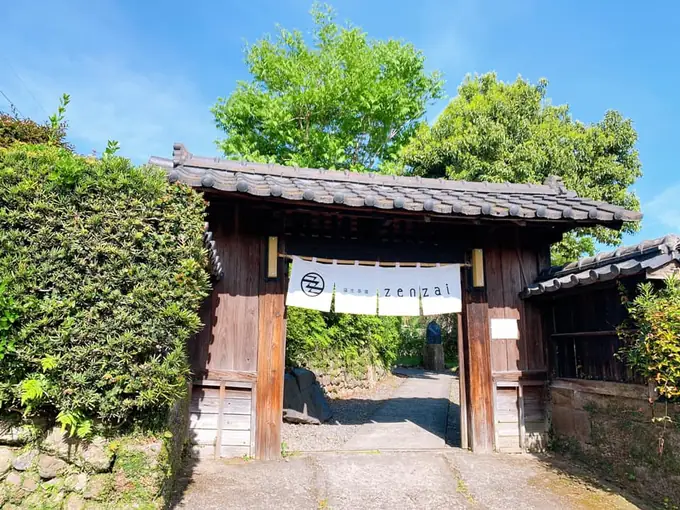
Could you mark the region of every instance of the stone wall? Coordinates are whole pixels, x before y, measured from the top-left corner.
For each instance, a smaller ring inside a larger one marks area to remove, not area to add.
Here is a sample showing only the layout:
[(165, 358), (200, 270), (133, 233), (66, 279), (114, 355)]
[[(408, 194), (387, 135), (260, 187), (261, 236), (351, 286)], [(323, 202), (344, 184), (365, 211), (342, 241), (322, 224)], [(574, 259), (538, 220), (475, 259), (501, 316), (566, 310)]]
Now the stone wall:
[(382, 379), (388, 374), (387, 370), (380, 366), (368, 366), (364, 371), (350, 372), (338, 367), (332, 367), (321, 369), (312, 367), (310, 368), (315, 374), (318, 381), (321, 385), (327, 395), (331, 398), (351, 396), (355, 392), (372, 388)]
[[(594, 381), (568, 380), (555, 380), (551, 386), (551, 428), (554, 448), (584, 461), (603, 475), (644, 499), (669, 508), (678, 508), (670, 504), (680, 505), (680, 404), (649, 403), (657, 398), (646, 386)], [(664, 416), (669, 416), (672, 422), (664, 421)]]
[(62, 510), (93, 509), (164, 508), (168, 506), (172, 493), (173, 483), (181, 465), (186, 435), (188, 398), (177, 404), (171, 413), (166, 432), (155, 435), (136, 435), (96, 437), (84, 442), (70, 437), (57, 427), (48, 428), (38, 424), (20, 424), (0, 419), (0, 508), (55, 509)]

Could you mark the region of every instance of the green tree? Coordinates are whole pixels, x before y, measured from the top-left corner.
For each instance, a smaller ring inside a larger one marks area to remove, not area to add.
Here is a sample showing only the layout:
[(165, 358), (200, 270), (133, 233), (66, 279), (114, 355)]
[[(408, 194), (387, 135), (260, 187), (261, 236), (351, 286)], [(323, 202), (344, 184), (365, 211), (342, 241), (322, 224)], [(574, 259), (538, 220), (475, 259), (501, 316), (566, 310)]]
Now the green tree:
[(394, 40), (371, 40), (360, 28), (335, 24), (333, 11), (328, 7), (315, 4), (311, 11), (315, 22), (311, 48), (302, 33), (281, 28), (275, 40), (267, 37), (246, 48), (246, 63), (252, 76), (250, 82), (240, 82), (229, 98), (220, 98), (212, 110), (218, 127), (226, 132), (226, 138), (219, 143), (227, 157), (311, 167), (364, 170), (377, 168), (383, 162), (390, 161), (420, 125), (427, 103), (442, 96), (442, 81), (438, 72), (427, 74), (424, 69), (424, 56), (410, 44)]
[[(442, 81), (439, 73), (425, 73), (424, 56), (410, 44), (393, 40), (384, 41), (370, 39), (359, 27), (337, 25), (331, 8), (315, 4), (311, 10), (315, 23), (310, 47), (301, 32), (280, 28), (276, 39), (267, 37), (246, 48), (246, 62), (253, 80), (239, 83), (228, 99), (220, 98), (212, 110), (218, 127), (227, 133), (219, 145), (227, 157), (283, 164), (334, 169), (373, 170), (393, 164), (397, 153), (408, 141), (421, 123), (428, 103), (442, 96)], [(297, 365), (318, 366), (320, 362), (339, 364), (354, 371), (369, 363), (389, 364), (395, 360), (399, 322), (391, 318), (352, 316), (303, 310), (290, 310), (288, 318), (288, 362)]]
[[(639, 210), (639, 201), (629, 188), (641, 174), (641, 166), (635, 146), (637, 135), (631, 121), (615, 111), (607, 111), (601, 121), (593, 124), (585, 124), (572, 118), (568, 105), (553, 106), (546, 98), (547, 81), (542, 79), (535, 85), (520, 77), (514, 83), (503, 83), (493, 72), (479, 76), (468, 76), (459, 87), (458, 92), (432, 126), (421, 125), (413, 139), (400, 153), (407, 172), (418, 175), (477, 181), (542, 183), (548, 175), (560, 175), (567, 187), (582, 196), (604, 201), (634, 210)], [(553, 249), (554, 263), (562, 263), (595, 252), (595, 242), (613, 245), (620, 244), (622, 233), (602, 228), (579, 230), (566, 235), (564, 241)], [(622, 232), (635, 232), (640, 228), (637, 223), (626, 223)]]

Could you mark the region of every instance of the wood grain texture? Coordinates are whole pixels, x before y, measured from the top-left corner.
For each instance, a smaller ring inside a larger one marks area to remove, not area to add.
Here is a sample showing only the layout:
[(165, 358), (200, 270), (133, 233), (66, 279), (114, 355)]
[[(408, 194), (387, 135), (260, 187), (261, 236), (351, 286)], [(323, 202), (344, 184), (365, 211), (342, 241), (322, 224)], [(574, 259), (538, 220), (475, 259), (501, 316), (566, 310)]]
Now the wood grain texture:
[(466, 271), (463, 296), (463, 321), (467, 347), (466, 358), (469, 377), (469, 405), (472, 436), (470, 441), (473, 452), (492, 452), (494, 443), (493, 393), (490, 346), (489, 313), (486, 292), (482, 290), (472, 290), (467, 281), (469, 276)]
[[(256, 371), (257, 365), (259, 286), (261, 263), (260, 259), (262, 244), (261, 238), (240, 232), (238, 228), (229, 229), (222, 223), (215, 230), (214, 237), (216, 248), (225, 269), (225, 276), (216, 284), (214, 292), (213, 342), (210, 348), (210, 355), (205, 368), (212, 370)], [(234, 213), (233, 221), (238, 221), (238, 214)]]
[[(283, 400), (283, 388), (285, 364), (285, 304), (284, 300), (285, 284), (283, 259), (279, 259), (279, 274), (283, 276), (275, 280), (265, 280), (264, 271), (260, 271), (259, 322), (258, 353), (257, 371), (258, 375), (256, 390), (257, 394), (256, 411), (256, 458), (266, 460), (279, 458), (281, 450), (281, 435)], [(262, 238), (260, 242), (263, 246), (267, 238)], [(284, 250), (280, 245), (279, 250)]]
[(518, 258), (518, 246), (500, 248), (502, 276), (503, 301), (505, 312), (504, 318), (518, 320), (519, 339), (506, 339), (507, 370), (518, 370), (526, 367), (526, 354), (523, 315), (523, 303), (518, 295), (525, 286), (522, 276), (521, 262)]
[(521, 245), (519, 235), (516, 241), (499, 245), (492, 245), (485, 251), (487, 266), (487, 289), (490, 318), (504, 318), (518, 320), (519, 339), (495, 339), (491, 341), (492, 369), (494, 373), (546, 369), (546, 341), (543, 334), (541, 313), (533, 303), (522, 300), (518, 295), (528, 282), (534, 281), (538, 274), (544, 257), (543, 251), (533, 247), (525, 247)]
[(208, 380), (212, 380), (230, 382), (253, 382), (257, 380), (257, 373), (253, 371), (233, 370), (205, 370), (203, 373), (203, 377)]
[[(190, 429), (195, 430), (201, 429), (204, 430), (216, 430), (218, 425), (218, 413), (190, 413)], [(225, 414), (223, 417), (223, 421), (222, 425), (224, 430), (250, 430), (250, 415), (243, 415)]]
[(204, 370), (208, 362), (210, 346), (212, 342), (213, 302), (212, 292), (203, 302), (199, 311), (199, 314), (203, 327), (189, 342), (189, 358), (192, 374), (196, 375)]
[[(501, 250), (494, 248), (490, 248), (485, 251), (485, 268), (489, 313), (489, 319), (498, 319), (505, 318), (505, 308), (503, 288), (501, 257)], [(491, 365), (494, 372), (508, 370), (507, 351), (507, 340), (503, 339), (492, 339), (490, 347), (491, 359)]]

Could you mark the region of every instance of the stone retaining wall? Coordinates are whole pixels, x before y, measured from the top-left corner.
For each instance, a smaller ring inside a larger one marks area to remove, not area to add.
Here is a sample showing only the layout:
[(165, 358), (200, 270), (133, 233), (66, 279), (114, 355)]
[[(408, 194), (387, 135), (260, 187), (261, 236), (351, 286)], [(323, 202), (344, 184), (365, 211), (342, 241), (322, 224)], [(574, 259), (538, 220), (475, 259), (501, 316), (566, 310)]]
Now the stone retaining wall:
[(324, 369), (320, 369), (312, 367), (310, 369), (315, 373), (317, 380), (321, 385), (327, 395), (331, 398), (351, 396), (350, 395), (355, 392), (372, 388), (389, 373), (385, 368), (378, 366), (368, 366), (363, 373), (352, 373), (339, 368), (332, 367)]
[[(656, 401), (656, 395), (645, 386), (608, 382), (558, 379), (551, 384), (551, 430), (555, 448), (584, 461), (607, 477), (646, 500), (655, 502), (668, 508), (677, 508), (669, 504), (680, 505), (680, 404), (650, 403)], [(669, 416), (672, 421), (664, 423), (664, 416)]]
[(175, 477), (180, 470), (186, 435), (188, 399), (177, 404), (170, 415), (168, 430), (159, 436), (137, 435), (110, 437), (95, 437), (87, 441), (81, 441), (64, 434), (59, 427), (47, 428), (37, 424), (21, 425), (0, 419), (0, 508), (9, 510), (15, 508), (68, 510), (91, 509), (166, 508), (169, 503)]

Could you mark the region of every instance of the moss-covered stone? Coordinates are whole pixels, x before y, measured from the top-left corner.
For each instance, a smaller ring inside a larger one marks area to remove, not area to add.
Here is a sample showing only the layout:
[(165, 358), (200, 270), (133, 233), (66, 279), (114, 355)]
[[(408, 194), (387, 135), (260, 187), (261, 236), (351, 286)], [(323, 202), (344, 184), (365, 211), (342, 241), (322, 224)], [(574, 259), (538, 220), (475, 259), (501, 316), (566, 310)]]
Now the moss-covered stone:
[(663, 413), (645, 402), (600, 395), (597, 400), (585, 395), (583, 407), (590, 432), (586, 438), (575, 435), (556, 435), (552, 443), (553, 448), (585, 463), (602, 473), (606, 478), (645, 499), (664, 506), (666, 498), (672, 502), (680, 502), (680, 485), (677, 477), (680, 473), (680, 431), (669, 424), (652, 420)]

